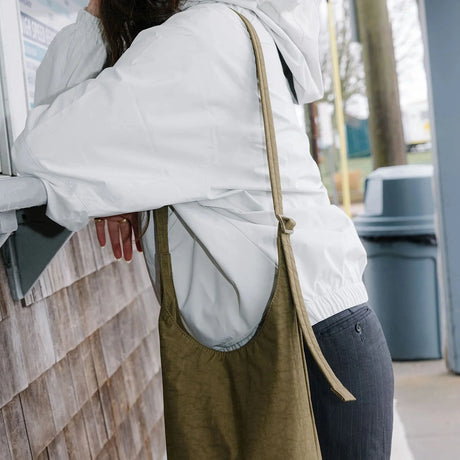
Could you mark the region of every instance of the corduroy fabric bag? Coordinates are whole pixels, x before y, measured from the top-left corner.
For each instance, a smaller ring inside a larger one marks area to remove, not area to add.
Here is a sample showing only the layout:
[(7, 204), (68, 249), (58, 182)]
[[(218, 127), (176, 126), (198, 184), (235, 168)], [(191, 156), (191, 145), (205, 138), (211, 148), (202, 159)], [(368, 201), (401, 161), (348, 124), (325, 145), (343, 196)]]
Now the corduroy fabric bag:
[(277, 232), (278, 266), (273, 293), (257, 332), (249, 342), (236, 350), (225, 352), (213, 350), (199, 343), (186, 330), (182, 323), (173, 281), (167, 229), (168, 206), (154, 211), (157, 265), (161, 298), (161, 308), (159, 320), (167, 452), (168, 460), (278, 460), (283, 458), (291, 460), (317, 460), (321, 455), (312, 409), (304, 349), (305, 342), (334, 392), (345, 402), (355, 399), (336, 377), (322, 354), (308, 319), (301, 291), (290, 240), (295, 221), (283, 215), (279, 169), (273, 120), (261, 45), (255, 30), (245, 17), (238, 13), (247, 28), (254, 48), (261, 99), (270, 176), (275, 215), (279, 223)]

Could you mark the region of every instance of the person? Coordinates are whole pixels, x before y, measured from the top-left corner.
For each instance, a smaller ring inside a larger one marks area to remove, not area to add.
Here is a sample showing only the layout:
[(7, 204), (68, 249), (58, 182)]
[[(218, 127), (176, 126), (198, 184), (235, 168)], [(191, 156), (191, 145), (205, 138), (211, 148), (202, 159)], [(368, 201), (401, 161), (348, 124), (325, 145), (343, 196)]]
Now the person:
[[(389, 459), (391, 447), (393, 395), (392, 363), (380, 325), (370, 306), (362, 277), (367, 258), (350, 218), (336, 206), (331, 205), (318, 168), (309, 153), (308, 139), (297, 118), (295, 106), (321, 98), (322, 86), (318, 46), (319, 23), (318, 0), (189, 0), (139, 1), (91, 0), (87, 9), (79, 11), (76, 23), (63, 29), (55, 38), (37, 72), (35, 108), (30, 111), (25, 128), (13, 146), (13, 162), (18, 175), (34, 175), (43, 181), (48, 195), (47, 214), (51, 219), (76, 232), (95, 218), (99, 241), (104, 245), (106, 227), (116, 259), (132, 259), (132, 236), (143, 230), (142, 245), (150, 275), (155, 281), (153, 210), (169, 204), (168, 228), (174, 283), (182, 320), (189, 333), (206, 347), (224, 351), (237, 349), (252, 339), (270, 299), (277, 268), (276, 225), (273, 208), (253, 52), (247, 32), (231, 7), (248, 18), (261, 38), (275, 123), (285, 214), (297, 221), (292, 242), (306, 308), (323, 353), (338, 377), (358, 400), (344, 405), (334, 397), (306, 350), (313, 406), (323, 459)], [(145, 217), (140, 230), (136, 219), (140, 211)]]

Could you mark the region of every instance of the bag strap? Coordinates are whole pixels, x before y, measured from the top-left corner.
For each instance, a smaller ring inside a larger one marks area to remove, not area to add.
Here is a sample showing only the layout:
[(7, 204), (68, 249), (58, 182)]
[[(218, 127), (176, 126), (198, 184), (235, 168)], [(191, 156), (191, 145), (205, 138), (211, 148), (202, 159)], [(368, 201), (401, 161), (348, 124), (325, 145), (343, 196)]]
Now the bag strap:
[(301, 289), (290, 239), (290, 235), (293, 231), (295, 221), (283, 215), (281, 185), (275, 131), (264, 58), (261, 44), (258, 36), (254, 28), (247, 18), (235, 11), (243, 21), (249, 33), (254, 48), (264, 124), (266, 144), (275, 215), (279, 222), (279, 231), (281, 231), (281, 240), (288, 270), (289, 281), (294, 302), (303, 336), (309, 350), (319, 367), (331, 386), (331, 390), (345, 401), (355, 400), (354, 396), (347, 390), (334, 374), (323, 354), (318, 343), (307, 314)]
[[(265, 65), (261, 43), (254, 28), (247, 18), (233, 10), (241, 18), (249, 33), (254, 50), (257, 74), (260, 93), (267, 153), (271, 188), (275, 215), (278, 221), (278, 233), (280, 237), (288, 271), (289, 283), (301, 331), (308, 348), (318, 366), (329, 383), (332, 391), (345, 401), (355, 400), (354, 396), (347, 390), (335, 375), (324, 356), (318, 343), (307, 314), (300, 285), (290, 238), (296, 222), (283, 214), (281, 183), (274, 124)], [(160, 251), (160, 255), (169, 253), (167, 230), (167, 221), (168, 215), (167, 206), (155, 211), (155, 231), (157, 238), (157, 250)], [(168, 276), (165, 272), (159, 276)], [(170, 269), (170, 265), (164, 269)]]

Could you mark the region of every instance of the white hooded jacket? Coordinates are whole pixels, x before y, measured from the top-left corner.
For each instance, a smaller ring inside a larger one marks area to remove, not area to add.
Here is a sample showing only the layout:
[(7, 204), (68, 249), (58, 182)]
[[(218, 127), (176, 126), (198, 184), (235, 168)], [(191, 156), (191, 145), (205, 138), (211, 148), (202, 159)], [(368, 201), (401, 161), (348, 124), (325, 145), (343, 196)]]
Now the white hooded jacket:
[[(81, 10), (76, 23), (57, 35), (37, 74), (36, 103), (41, 104), (30, 112), (25, 129), (14, 145), (13, 160), (18, 174), (38, 176), (49, 193), (47, 212), (52, 219), (75, 231), (84, 226), (92, 217), (153, 209), (170, 204), (169, 235), (175, 288), (184, 324), (195, 338), (207, 346), (219, 349), (233, 349), (248, 341), (259, 324), (272, 291), (277, 264), (276, 237), (277, 222), (273, 210), (253, 50), (243, 22), (224, 2), (192, 2), (162, 25), (142, 31), (115, 65), (99, 73), (106, 58), (97, 19)], [(316, 165), (309, 154), (308, 139), (297, 121), (292, 97), (303, 103), (320, 97), (322, 88), (317, 50), (318, 18), (316, 0), (257, 1), (233, 0), (232, 5), (252, 22), (260, 37), (265, 57), (277, 139), (285, 214), (297, 221), (292, 242), (306, 307), (313, 324), (344, 309), (368, 300), (362, 277), (366, 255), (350, 219), (340, 210), (330, 204)], [(153, 224), (142, 241), (148, 267), (155, 280)], [(295, 91), (293, 96), (283, 72), (278, 49), (292, 73)]]

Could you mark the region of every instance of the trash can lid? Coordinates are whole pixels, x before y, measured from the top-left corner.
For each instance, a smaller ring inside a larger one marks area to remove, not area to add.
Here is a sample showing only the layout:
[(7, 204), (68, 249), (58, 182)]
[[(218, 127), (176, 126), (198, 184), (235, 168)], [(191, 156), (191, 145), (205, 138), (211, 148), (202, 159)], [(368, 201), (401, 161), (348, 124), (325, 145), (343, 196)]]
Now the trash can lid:
[(357, 230), (360, 236), (388, 236), (434, 234), (435, 230), (432, 184), (433, 169), (432, 165), (404, 165), (379, 168), (373, 172), (366, 178), (364, 196), (365, 212), (354, 219)]
[(416, 165), (402, 165), (386, 167), (382, 167), (377, 169), (372, 172), (367, 176), (367, 180), (372, 179), (380, 178), (389, 180), (400, 179), (408, 179), (428, 177), (432, 178), (433, 174), (433, 166), (430, 164), (420, 164)]

